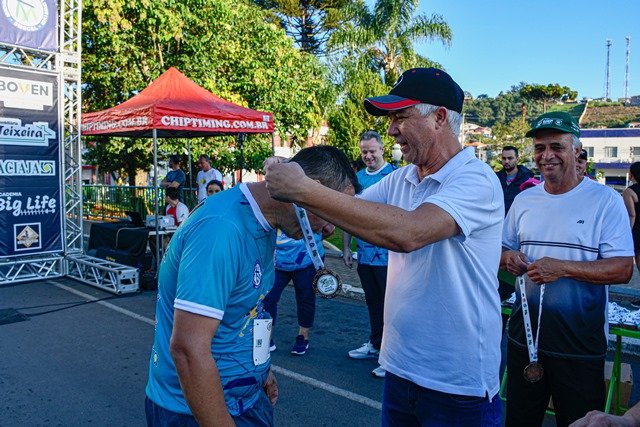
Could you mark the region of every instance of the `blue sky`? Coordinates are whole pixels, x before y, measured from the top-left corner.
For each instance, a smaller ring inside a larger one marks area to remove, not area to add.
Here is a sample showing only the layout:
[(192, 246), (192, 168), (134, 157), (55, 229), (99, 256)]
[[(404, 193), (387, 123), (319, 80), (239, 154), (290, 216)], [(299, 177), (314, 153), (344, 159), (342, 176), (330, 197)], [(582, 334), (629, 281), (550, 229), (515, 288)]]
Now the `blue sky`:
[(626, 36), (631, 36), (629, 95), (640, 95), (640, 0), (540, 0), (536, 1), (504, 0), (421, 0), (420, 12), (429, 15), (436, 13), (442, 15), (452, 28), (453, 36), (451, 47), (447, 48), (436, 42), (423, 43), (416, 46), (418, 52), (442, 64), (464, 90), (471, 92), (474, 97), (484, 93), (492, 97), (520, 82), (545, 84), (558, 83), (578, 91), (578, 97), (598, 98), (604, 96), (606, 53), (605, 40), (611, 38), (611, 96), (615, 99), (624, 95)]

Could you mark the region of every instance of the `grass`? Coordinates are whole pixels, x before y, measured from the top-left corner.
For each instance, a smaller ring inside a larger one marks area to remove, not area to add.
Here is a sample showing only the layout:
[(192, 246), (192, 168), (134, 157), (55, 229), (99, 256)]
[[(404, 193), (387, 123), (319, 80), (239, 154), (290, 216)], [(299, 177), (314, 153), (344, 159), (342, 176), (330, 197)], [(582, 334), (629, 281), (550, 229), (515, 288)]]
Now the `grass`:
[[(343, 232), (340, 228), (336, 227), (334, 232), (332, 235), (325, 239), (325, 240), (329, 242), (335, 246), (340, 250), (342, 250), (343, 242)], [(356, 246), (355, 239), (352, 239), (351, 246), (352, 253), (356, 251)]]
[(573, 116), (574, 118), (579, 119), (585, 108), (585, 104), (579, 104), (572, 103), (570, 104), (552, 104), (548, 106), (547, 112), (556, 111), (560, 111), (565, 112)]

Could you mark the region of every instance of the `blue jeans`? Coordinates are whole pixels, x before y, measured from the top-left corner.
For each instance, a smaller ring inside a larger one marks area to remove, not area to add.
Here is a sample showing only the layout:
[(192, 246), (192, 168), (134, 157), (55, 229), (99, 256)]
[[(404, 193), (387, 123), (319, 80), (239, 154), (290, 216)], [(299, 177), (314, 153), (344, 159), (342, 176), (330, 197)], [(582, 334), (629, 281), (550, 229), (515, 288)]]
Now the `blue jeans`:
[(312, 287), (312, 282), (316, 272), (312, 263), (311, 265), (305, 268), (293, 271), (275, 270), (275, 281), (272, 289), (265, 298), (264, 303), (265, 310), (272, 316), (274, 325), (275, 325), (277, 317), (277, 305), (280, 299), (282, 293), (287, 284), (292, 280), (294, 285), (297, 307), (297, 317), (299, 326), (305, 328), (311, 328), (313, 325), (316, 307), (316, 297)]
[[(200, 427), (193, 415), (189, 414), (179, 414), (163, 408), (156, 404), (147, 397), (145, 399), (145, 409), (147, 424), (148, 427)], [(233, 418), (237, 427), (273, 427), (273, 408), (265, 392), (260, 392), (260, 397), (256, 403), (248, 410), (241, 415)]]
[(491, 400), (487, 397), (479, 397), (449, 394), (422, 387), (410, 381), (387, 372), (385, 378), (382, 408), (382, 426), (398, 426), (407, 427), (411, 426), (432, 427), (441, 426), (445, 427), (464, 426), (483, 426), (499, 427), (501, 423), (501, 406), (498, 393)]

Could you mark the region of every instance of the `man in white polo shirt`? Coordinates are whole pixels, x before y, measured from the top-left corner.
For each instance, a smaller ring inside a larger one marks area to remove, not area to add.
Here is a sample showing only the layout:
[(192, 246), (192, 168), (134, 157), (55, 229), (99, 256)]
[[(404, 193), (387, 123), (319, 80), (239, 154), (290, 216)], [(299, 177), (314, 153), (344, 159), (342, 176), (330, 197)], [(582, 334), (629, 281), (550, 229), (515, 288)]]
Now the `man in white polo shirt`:
[(498, 179), (489, 166), (475, 158), (472, 150), (463, 150), (458, 138), (464, 94), (456, 82), (445, 72), (434, 68), (417, 68), (404, 72), (388, 95), (364, 100), (366, 110), (373, 115), (389, 115), (391, 120), (388, 132), (401, 147), (404, 159), (409, 165), (396, 171), (365, 190), (358, 199), (327, 190), (313, 180), (307, 179), (301, 169), (293, 164), (271, 164), (266, 171), (267, 188), (273, 197), (299, 204), (350, 233), (372, 244), (389, 249), (388, 278), (385, 298), (384, 329), (379, 361), (386, 370), (382, 409), (383, 426), (433, 425), (500, 426), (499, 382), (501, 321), (497, 274), (501, 251), (501, 236), (504, 213), (504, 199)]

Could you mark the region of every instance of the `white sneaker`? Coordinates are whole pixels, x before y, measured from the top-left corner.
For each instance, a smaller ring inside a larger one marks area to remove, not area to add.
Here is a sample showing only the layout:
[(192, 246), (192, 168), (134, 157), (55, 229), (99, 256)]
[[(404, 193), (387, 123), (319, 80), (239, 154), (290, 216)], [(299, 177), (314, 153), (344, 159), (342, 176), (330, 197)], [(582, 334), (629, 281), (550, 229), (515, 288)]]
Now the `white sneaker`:
[(377, 350), (372, 346), (371, 341), (363, 344), (360, 348), (353, 350), (349, 351), (349, 357), (356, 359), (377, 358), (379, 355), (379, 350)]
[(379, 366), (373, 370), (372, 371), (371, 373), (374, 377), (379, 378), (384, 378), (386, 374), (386, 370), (381, 366)]

